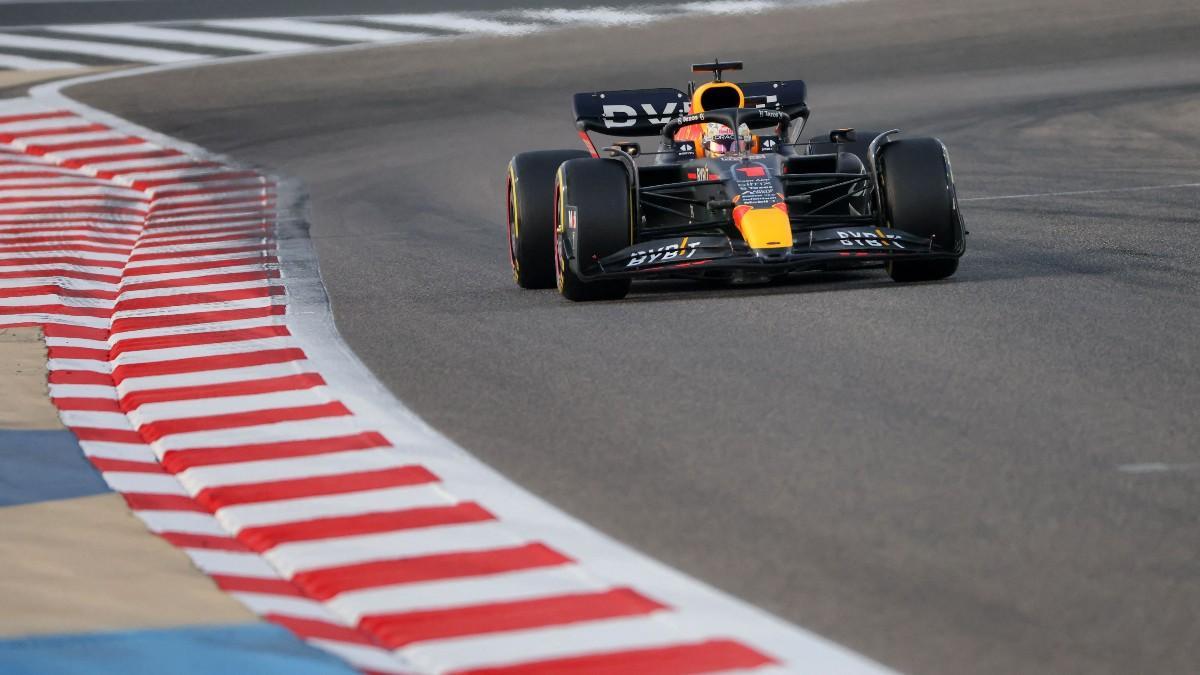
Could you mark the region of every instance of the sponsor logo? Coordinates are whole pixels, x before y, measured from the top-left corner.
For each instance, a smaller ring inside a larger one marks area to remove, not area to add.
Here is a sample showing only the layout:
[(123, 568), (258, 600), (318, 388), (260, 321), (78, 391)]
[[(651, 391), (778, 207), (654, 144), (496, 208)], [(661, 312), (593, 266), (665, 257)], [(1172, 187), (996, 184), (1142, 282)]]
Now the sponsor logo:
[(741, 204), (755, 207), (770, 206), (778, 202), (780, 198), (774, 181), (769, 175), (765, 166), (758, 164), (750, 164), (748, 165), (739, 165), (734, 168), (736, 182)]
[(900, 235), (885, 234), (881, 231), (872, 232), (866, 231), (836, 231), (837, 236), (843, 246), (854, 247), (870, 247), (881, 248), (889, 246), (904, 249)]
[(615, 128), (632, 127), (639, 121), (638, 117), (643, 117), (646, 122), (657, 125), (665, 124), (679, 112), (685, 112), (691, 105), (687, 102), (670, 101), (665, 104), (661, 112), (655, 109), (652, 103), (639, 104), (641, 111), (632, 105), (618, 104), (606, 104), (602, 106), (602, 115), (606, 128)]
[(778, 96), (773, 94), (765, 96), (766, 100), (765, 103), (754, 106), (759, 109), (763, 109), (769, 106), (778, 106)]
[(778, 144), (776, 140), (772, 138), (763, 138), (761, 144), (761, 150), (764, 152), (771, 152), (775, 150)]
[(687, 259), (693, 256), (701, 242), (688, 242), (688, 238), (684, 237), (679, 244), (671, 244), (651, 249), (640, 250), (632, 253), (626, 267), (636, 267), (653, 263)]
[(577, 231), (577, 207), (573, 206), (566, 206), (566, 223), (569, 231)]

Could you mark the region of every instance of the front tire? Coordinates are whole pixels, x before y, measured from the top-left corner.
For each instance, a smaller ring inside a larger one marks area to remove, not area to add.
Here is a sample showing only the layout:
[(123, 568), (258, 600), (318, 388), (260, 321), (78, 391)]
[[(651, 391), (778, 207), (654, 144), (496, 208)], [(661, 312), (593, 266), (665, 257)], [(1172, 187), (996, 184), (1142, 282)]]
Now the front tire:
[(565, 161), (589, 156), (587, 152), (572, 150), (547, 150), (521, 153), (513, 157), (509, 164), (506, 184), (507, 200), (507, 224), (511, 265), (515, 282), (522, 288), (531, 289), (551, 288), (555, 286), (554, 257), (553, 247), (555, 176), (560, 165)]
[(617, 300), (626, 297), (631, 287), (630, 279), (613, 279), (588, 281), (579, 273), (592, 263), (630, 246), (633, 241), (633, 218), (631, 184), (626, 168), (619, 160), (586, 158), (568, 161), (560, 167), (556, 181), (555, 218), (555, 269), (558, 289), (563, 296), (573, 301)]
[[(962, 222), (958, 211), (952, 173), (947, 153), (942, 143), (934, 138), (902, 139), (887, 143), (879, 150), (879, 168), (883, 191), (885, 216), (890, 227), (921, 237), (933, 239), (932, 247), (956, 255), (962, 254), (964, 243)], [(890, 261), (886, 268), (892, 279), (898, 282), (932, 281), (951, 277), (958, 269), (958, 257)]]

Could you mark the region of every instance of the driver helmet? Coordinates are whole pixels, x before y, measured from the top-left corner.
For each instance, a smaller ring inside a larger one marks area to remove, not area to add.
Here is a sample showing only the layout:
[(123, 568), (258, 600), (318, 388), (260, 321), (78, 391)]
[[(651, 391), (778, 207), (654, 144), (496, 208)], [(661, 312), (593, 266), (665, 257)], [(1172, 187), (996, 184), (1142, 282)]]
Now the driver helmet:
[(730, 127), (719, 123), (705, 123), (702, 139), (702, 145), (707, 156), (718, 157), (737, 150), (738, 144), (738, 136), (741, 137), (742, 147), (747, 149), (752, 147), (753, 139), (747, 124), (740, 125), (737, 136)]

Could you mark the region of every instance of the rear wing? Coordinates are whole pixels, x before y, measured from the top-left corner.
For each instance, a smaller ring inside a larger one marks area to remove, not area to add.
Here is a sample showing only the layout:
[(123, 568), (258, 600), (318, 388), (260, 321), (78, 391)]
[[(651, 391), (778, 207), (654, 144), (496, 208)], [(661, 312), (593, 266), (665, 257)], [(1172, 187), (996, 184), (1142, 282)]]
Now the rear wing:
[[(651, 89), (623, 90), (578, 93), (574, 95), (573, 106), (577, 127), (581, 130), (616, 136), (657, 136), (670, 120), (690, 112), (689, 96), (680, 90), (669, 88)], [(790, 117), (807, 116), (806, 84), (801, 80), (738, 83), (747, 98), (759, 101), (750, 107), (766, 108), (785, 112)]]

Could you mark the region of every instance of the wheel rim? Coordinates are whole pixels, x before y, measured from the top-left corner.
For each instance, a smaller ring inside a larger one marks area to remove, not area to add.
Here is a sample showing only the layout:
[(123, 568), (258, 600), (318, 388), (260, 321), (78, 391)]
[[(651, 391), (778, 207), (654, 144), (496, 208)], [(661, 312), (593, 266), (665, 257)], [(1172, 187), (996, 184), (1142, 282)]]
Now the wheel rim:
[(507, 195), (506, 205), (507, 209), (507, 228), (509, 243), (510, 263), (515, 281), (520, 282), (520, 271), (517, 251), (519, 230), (516, 221), (517, 210), (516, 205), (515, 187), (510, 167), (509, 175), (506, 181)]
[(554, 254), (556, 285), (561, 294), (564, 287), (564, 270), (566, 263), (563, 251), (562, 204), (562, 188), (560, 179), (557, 183), (554, 195), (554, 218), (553, 222), (554, 232)]

